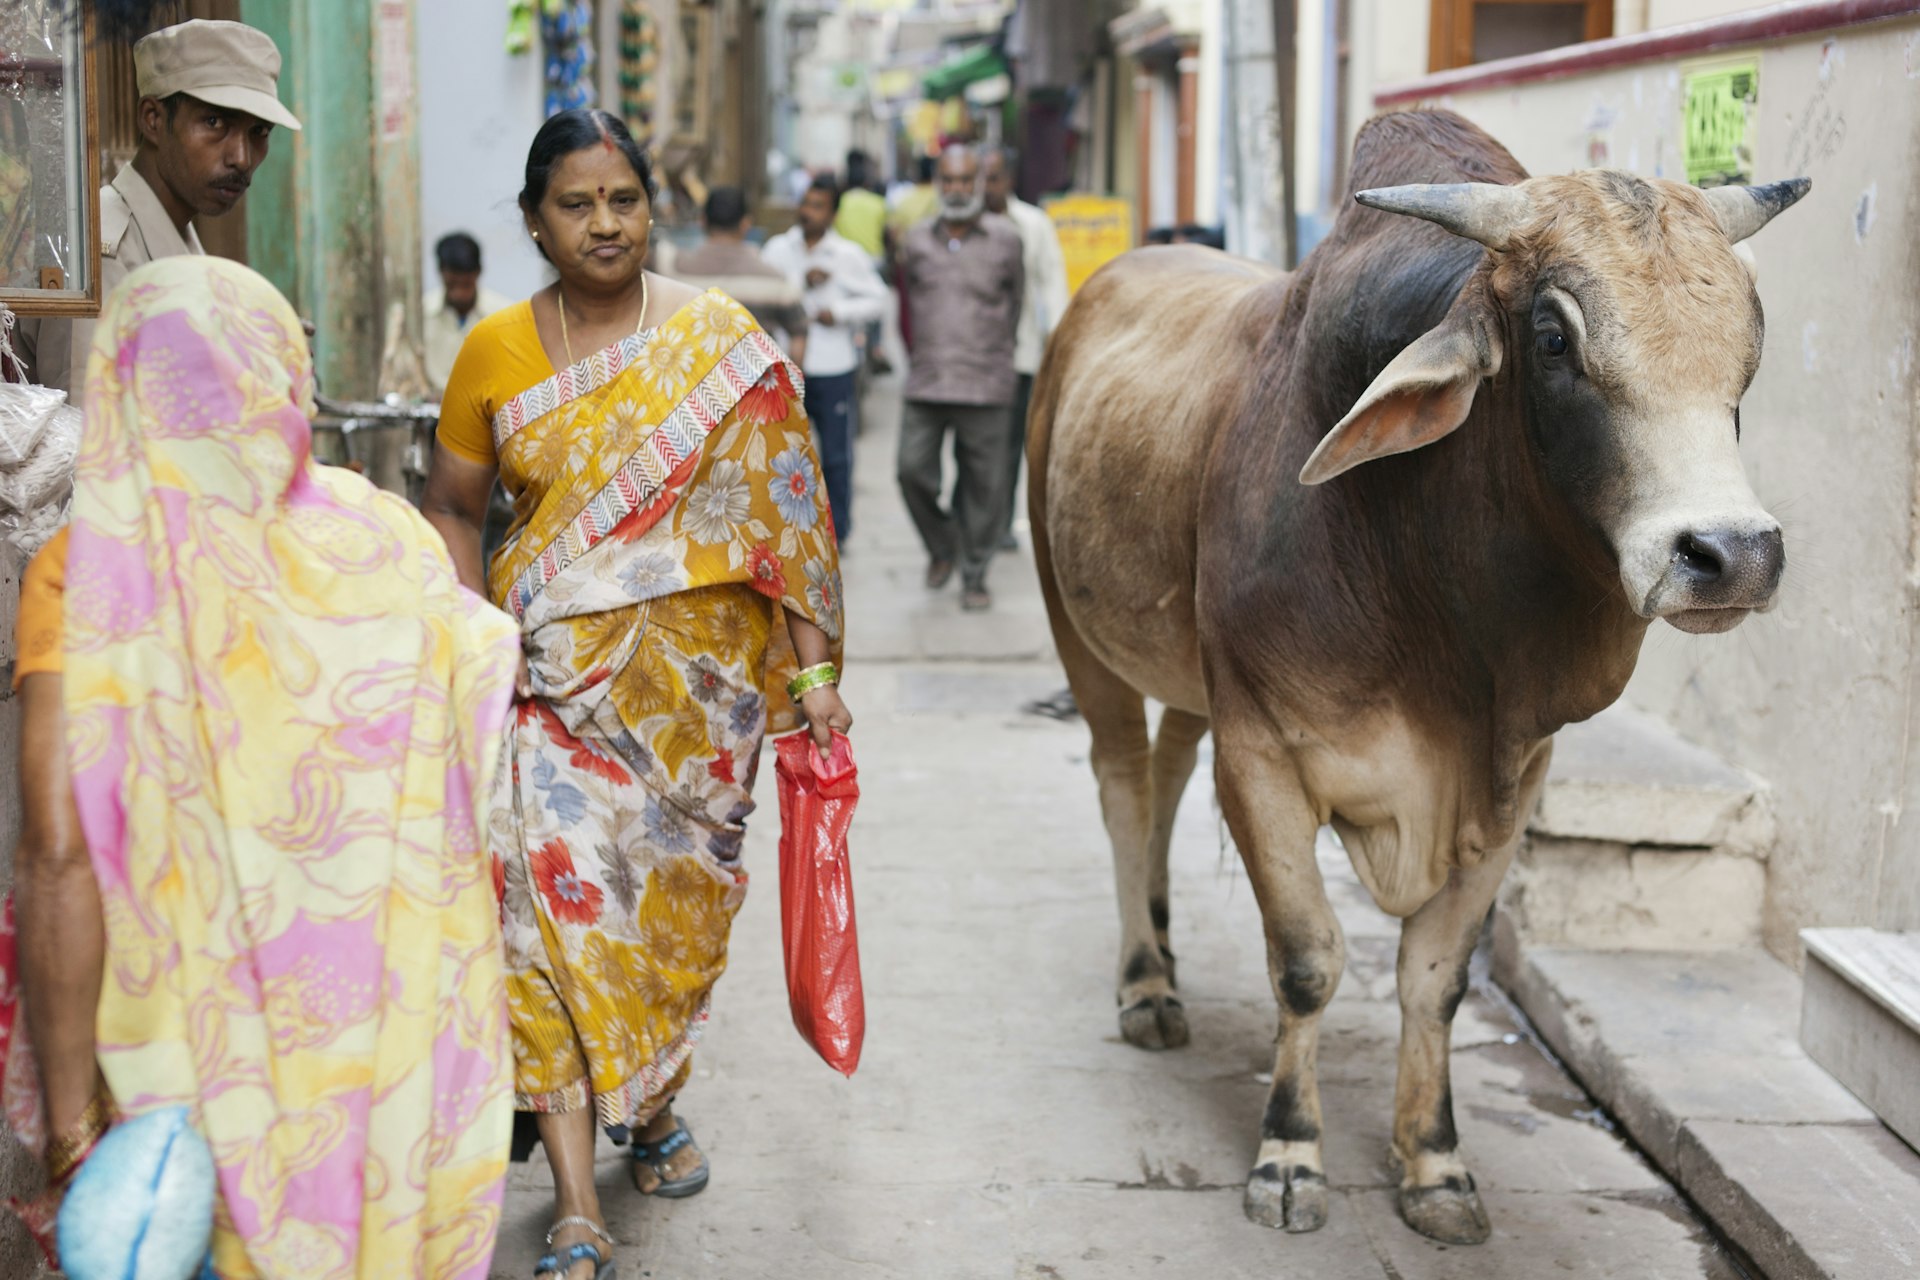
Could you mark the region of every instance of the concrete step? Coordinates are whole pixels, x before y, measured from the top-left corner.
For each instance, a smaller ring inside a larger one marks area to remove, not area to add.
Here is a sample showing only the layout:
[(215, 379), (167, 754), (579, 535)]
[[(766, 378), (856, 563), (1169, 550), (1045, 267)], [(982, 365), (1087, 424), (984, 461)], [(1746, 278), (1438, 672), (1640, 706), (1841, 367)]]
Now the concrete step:
[(1562, 839), (1684, 849), (1719, 849), (1760, 856), (1772, 842), (1773, 826), (1763, 783), (1682, 737), (1660, 720), (1621, 702), (1587, 721), (1565, 727), (1556, 735), (1553, 762), (1538, 812), (1529, 828), (1537, 834)]
[(1767, 1280), (1909, 1280), (1920, 1272), (1920, 1156), (1875, 1119), (1874, 1114), (1810, 1058), (1795, 1035), (1800, 982), (1790, 970), (1757, 947), (1694, 953), (1615, 952), (1522, 947), (1505, 919), (1495, 923), (1495, 977), (1515, 998), (1556, 1053), (1668, 1177), (1672, 1178)]
[(1860, 928), (1805, 929), (1801, 934), (1807, 955), (1799, 1043), (1909, 1144), (1920, 1148), (1920, 1040), (1920, 934)]
[(1766, 881), (1764, 861), (1773, 841), (1774, 828), (1765, 784), (1684, 739), (1659, 720), (1619, 703), (1589, 721), (1566, 727), (1556, 738), (1553, 765), (1528, 839), (1502, 891), (1501, 909), (1527, 944), (1601, 949), (1698, 950), (1753, 945), (1759, 940)]

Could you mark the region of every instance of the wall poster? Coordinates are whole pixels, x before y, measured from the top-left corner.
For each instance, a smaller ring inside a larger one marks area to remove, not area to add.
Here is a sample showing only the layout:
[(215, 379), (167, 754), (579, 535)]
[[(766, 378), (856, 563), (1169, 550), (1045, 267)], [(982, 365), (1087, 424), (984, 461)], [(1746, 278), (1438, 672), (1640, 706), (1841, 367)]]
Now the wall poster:
[(1701, 187), (1751, 183), (1754, 179), (1754, 128), (1757, 115), (1758, 58), (1748, 57), (1741, 60), (1694, 67), (1683, 72), (1683, 157), (1687, 182)]

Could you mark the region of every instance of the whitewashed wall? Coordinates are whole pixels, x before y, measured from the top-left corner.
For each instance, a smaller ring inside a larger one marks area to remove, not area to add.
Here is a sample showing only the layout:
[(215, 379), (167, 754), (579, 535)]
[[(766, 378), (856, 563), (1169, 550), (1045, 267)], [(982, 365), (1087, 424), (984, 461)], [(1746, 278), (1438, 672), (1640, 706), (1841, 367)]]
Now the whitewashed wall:
[(431, 247), (444, 234), (461, 229), (474, 235), (483, 246), (484, 284), (511, 299), (526, 298), (546, 281), (545, 268), (523, 231), (515, 200), (522, 183), (527, 148), (544, 117), (542, 65), (538, 50), (512, 57), (503, 50), (508, 6), (464, 0), (416, 0), (422, 234), (427, 288), (438, 285)]

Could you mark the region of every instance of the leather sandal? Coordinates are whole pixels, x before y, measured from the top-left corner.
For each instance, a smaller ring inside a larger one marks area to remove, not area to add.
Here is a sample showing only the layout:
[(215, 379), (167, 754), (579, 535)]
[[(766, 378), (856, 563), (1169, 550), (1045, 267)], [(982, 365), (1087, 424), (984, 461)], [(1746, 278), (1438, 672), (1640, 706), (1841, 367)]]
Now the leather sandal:
[[(642, 1194), (664, 1198), (684, 1198), (695, 1194), (704, 1189), (710, 1180), (710, 1166), (683, 1120), (675, 1116), (675, 1131), (655, 1142), (645, 1142), (635, 1136), (631, 1143), (631, 1158), (634, 1164), (633, 1177), (636, 1189)], [(671, 1157), (683, 1148), (691, 1148), (700, 1158), (700, 1163), (694, 1171), (676, 1179), (669, 1178), (668, 1165)], [(643, 1164), (652, 1170), (659, 1182), (651, 1191), (641, 1188), (637, 1168)]]
[[(553, 1250), (543, 1255), (535, 1262), (535, 1278), (550, 1276), (566, 1277), (580, 1261), (591, 1261), (594, 1266), (593, 1280), (617, 1280), (617, 1262), (608, 1259), (599, 1247), (589, 1242), (579, 1242), (567, 1247), (565, 1251)], [(551, 1248), (555, 1233), (569, 1226), (583, 1226), (609, 1246), (615, 1243), (612, 1238), (601, 1226), (582, 1216), (569, 1216), (556, 1221), (547, 1231), (546, 1242)]]

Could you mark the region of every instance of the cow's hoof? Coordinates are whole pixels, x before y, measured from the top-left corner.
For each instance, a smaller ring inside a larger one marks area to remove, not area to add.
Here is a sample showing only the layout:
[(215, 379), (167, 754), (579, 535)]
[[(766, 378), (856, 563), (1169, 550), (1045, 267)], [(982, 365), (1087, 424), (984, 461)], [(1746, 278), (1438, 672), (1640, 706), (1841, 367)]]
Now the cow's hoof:
[(1401, 1210), (1408, 1225), (1421, 1234), (1441, 1242), (1456, 1245), (1473, 1245), (1485, 1242), (1491, 1234), (1490, 1222), (1469, 1175), (1464, 1178), (1449, 1177), (1440, 1185), (1428, 1187), (1402, 1187), (1399, 1199)]
[(1323, 1173), (1304, 1166), (1293, 1166), (1283, 1173), (1275, 1164), (1264, 1164), (1254, 1169), (1247, 1183), (1243, 1205), (1246, 1216), (1257, 1224), (1294, 1233), (1316, 1231), (1326, 1224), (1329, 1208), (1329, 1186)]
[(1170, 995), (1147, 997), (1123, 1009), (1119, 1016), (1121, 1033), (1129, 1044), (1146, 1049), (1164, 1049), (1181, 1047), (1189, 1043), (1190, 1033), (1183, 1006), (1178, 998)]

